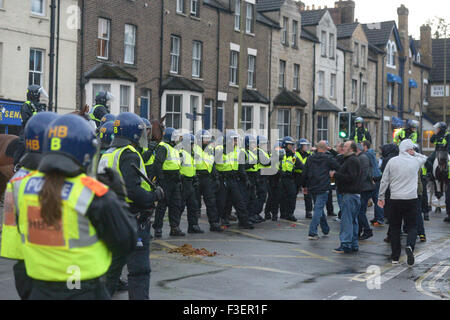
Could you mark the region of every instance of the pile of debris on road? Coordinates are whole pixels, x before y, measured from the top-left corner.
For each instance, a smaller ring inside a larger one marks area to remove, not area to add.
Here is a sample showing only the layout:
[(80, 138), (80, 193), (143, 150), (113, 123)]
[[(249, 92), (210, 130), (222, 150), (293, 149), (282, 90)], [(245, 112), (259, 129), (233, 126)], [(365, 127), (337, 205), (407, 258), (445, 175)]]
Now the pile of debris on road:
[(179, 253), (183, 255), (184, 256), (206, 256), (210, 257), (218, 255), (216, 251), (212, 252), (210, 252), (204, 248), (200, 249), (193, 248), (191, 244), (185, 244), (181, 246), (176, 248), (171, 249), (167, 252), (172, 253)]

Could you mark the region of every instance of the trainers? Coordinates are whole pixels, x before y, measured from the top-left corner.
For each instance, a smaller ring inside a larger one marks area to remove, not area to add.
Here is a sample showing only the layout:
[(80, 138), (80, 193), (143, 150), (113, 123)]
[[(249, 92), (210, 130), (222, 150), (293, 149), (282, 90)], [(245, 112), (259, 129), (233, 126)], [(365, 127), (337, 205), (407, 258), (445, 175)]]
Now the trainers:
[(415, 260), (412, 248), (409, 246), (408, 245), (405, 249), (407, 256), (407, 264), (410, 266), (414, 265)]
[(336, 253), (342, 254), (345, 253), (344, 249), (341, 247), (334, 249), (333, 252)]
[(327, 216), (332, 217), (336, 217), (337, 215), (333, 212), (329, 212), (331, 213), (327, 213)]
[(222, 218), (221, 221), (222, 226), (229, 227), (231, 226), (229, 225), (231, 225), (229, 220), (227, 219), (229, 218)]
[(237, 221), (238, 219), (235, 215), (229, 214), (231, 215), (227, 215), (229, 216), (227, 217), (229, 221)]
[(175, 228), (171, 228), (170, 235), (170, 236), (179, 237), (184, 237), (186, 234), (184, 232), (183, 233), (179, 227), (173, 227)]
[(308, 236), (308, 239), (311, 240), (319, 240), (320, 239), (318, 235), (316, 235), (310, 236), (312, 235)]
[(219, 223), (214, 223), (210, 225), (210, 231), (213, 232), (222, 232), (224, 231), (221, 227)]
[(333, 219), (335, 220), (333, 221), (340, 222), (341, 222), (341, 219), (338, 217), (337, 217)]
[(429, 218), (429, 214), (428, 213), (424, 213), (424, 221), (429, 221), (430, 219)]
[(307, 219), (312, 219), (312, 212), (311, 211), (307, 211), (305, 217)]
[(426, 242), (427, 240), (426, 241), (426, 236), (424, 235), (419, 235), (420, 241), (421, 242)]
[(384, 224), (377, 221), (378, 222), (374, 222), (373, 225), (375, 227), (383, 227), (384, 225)]
[(395, 265), (399, 264), (399, 261), (397, 260), (392, 260), (392, 264)]
[(373, 233), (372, 232), (370, 233), (365, 233), (359, 237), (359, 240), (362, 241), (366, 240), (372, 237), (373, 237)]

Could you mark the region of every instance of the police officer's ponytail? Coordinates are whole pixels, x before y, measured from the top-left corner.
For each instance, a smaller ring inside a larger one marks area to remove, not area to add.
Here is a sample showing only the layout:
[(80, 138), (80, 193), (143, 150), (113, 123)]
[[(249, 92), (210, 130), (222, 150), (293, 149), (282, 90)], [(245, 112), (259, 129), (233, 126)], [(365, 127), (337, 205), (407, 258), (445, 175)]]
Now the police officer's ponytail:
[(52, 171), (45, 174), (44, 180), (44, 184), (39, 194), (39, 199), (41, 206), (41, 216), (46, 224), (50, 226), (54, 225), (54, 226), (58, 225), (62, 215), (62, 206), (61, 191), (64, 185), (65, 180), (66, 176), (62, 172), (56, 171)]

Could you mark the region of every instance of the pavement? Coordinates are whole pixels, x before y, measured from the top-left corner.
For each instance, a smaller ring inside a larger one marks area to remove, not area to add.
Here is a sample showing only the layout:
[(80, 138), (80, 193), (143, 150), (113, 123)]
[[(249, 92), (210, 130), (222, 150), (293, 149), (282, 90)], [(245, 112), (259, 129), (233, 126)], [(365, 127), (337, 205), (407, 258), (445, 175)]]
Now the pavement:
[[(328, 222), (331, 228), (330, 234), (326, 237), (319, 231), (320, 239), (316, 241), (307, 240), (309, 221), (305, 219), (304, 203), (301, 195), (297, 202), (296, 216), (299, 220), (295, 223), (284, 220), (263, 222), (253, 230), (242, 230), (233, 225), (223, 233), (211, 233), (203, 207), (200, 225), (206, 232), (199, 235), (190, 235), (180, 238), (169, 237), (169, 228), (167, 220), (164, 226), (162, 239), (152, 241), (150, 258), (152, 271), (150, 293), (151, 299), (186, 300), (296, 300), (300, 299), (313, 300), (435, 300), (450, 299), (450, 224), (444, 223), (445, 207), (442, 214), (430, 213), (430, 221), (424, 223), (428, 242), (415, 245), (416, 264), (412, 267), (407, 266), (404, 250), (399, 265), (392, 266), (390, 258), (390, 245), (383, 242), (388, 226), (373, 229), (374, 237), (360, 243), (360, 252), (350, 254), (336, 254), (331, 251), (339, 246), (339, 233), (340, 223), (329, 217)], [(0, 299), (18, 299), (15, 289), (12, 271), (13, 262), (0, 258)], [(198, 249), (204, 248), (217, 254), (211, 257), (197, 256), (186, 256), (168, 251), (188, 243)], [(120, 292), (113, 298), (119, 300), (128, 299), (128, 292)], [(181, 228), (187, 230), (186, 212), (183, 213)], [(373, 218), (373, 207), (368, 210), (369, 219)], [(402, 237), (403, 246), (407, 237)], [(337, 213), (337, 202), (333, 204)]]

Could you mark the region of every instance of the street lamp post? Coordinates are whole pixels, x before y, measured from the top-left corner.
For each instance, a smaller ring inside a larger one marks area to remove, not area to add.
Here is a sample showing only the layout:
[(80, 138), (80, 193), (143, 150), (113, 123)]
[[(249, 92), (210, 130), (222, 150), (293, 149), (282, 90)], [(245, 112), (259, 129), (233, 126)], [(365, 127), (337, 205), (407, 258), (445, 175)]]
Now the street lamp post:
[(50, 41), (49, 64), (49, 100), (48, 111), (53, 111), (53, 107), (54, 85), (54, 71), (55, 49), (55, 16), (56, 0), (52, 0), (50, 7), (51, 11), (50, 24)]

